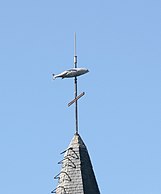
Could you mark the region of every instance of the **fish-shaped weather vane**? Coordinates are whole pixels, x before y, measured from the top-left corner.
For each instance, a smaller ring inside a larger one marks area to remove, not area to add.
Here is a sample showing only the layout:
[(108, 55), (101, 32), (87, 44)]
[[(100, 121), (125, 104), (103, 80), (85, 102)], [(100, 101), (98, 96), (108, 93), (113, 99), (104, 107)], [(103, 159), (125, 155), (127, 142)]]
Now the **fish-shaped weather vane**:
[(85, 68), (73, 68), (68, 70), (61, 72), (63, 73), (57, 74), (58, 75), (53, 74), (53, 79), (60, 78), (64, 79), (65, 78), (71, 78), (79, 76), (84, 74), (88, 72), (89, 72), (89, 70)]
[(85, 93), (86, 92), (83, 92), (79, 95), (77, 97), (77, 77), (87, 73), (90, 71), (86, 68), (79, 68), (77, 67), (77, 63), (76, 46), (76, 32), (74, 35), (74, 68), (72, 68), (68, 70), (62, 72), (62, 73), (55, 75), (56, 74), (52, 74), (54, 81), (57, 78), (63, 78), (61, 79), (68, 78), (74, 78), (74, 84), (75, 92), (74, 90), (75, 97), (69, 104), (68, 102), (68, 106), (73, 105), (71, 104), (75, 103), (75, 119), (76, 129), (76, 133), (78, 133), (78, 99), (82, 97)]

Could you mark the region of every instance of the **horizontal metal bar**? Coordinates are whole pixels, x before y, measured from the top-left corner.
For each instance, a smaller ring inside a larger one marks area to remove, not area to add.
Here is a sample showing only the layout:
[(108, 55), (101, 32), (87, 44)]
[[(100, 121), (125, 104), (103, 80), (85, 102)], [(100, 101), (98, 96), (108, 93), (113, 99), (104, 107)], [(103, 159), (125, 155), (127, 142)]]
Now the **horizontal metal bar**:
[(84, 92), (82, 92), (82, 93), (69, 103), (68, 104), (68, 108), (70, 106), (80, 98), (86, 93)]

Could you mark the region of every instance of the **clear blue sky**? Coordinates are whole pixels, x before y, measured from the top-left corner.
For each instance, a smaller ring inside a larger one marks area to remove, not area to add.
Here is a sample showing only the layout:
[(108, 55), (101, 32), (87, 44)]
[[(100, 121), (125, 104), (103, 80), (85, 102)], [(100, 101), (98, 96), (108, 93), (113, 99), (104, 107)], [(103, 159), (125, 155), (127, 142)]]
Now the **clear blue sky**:
[(74, 32), (77, 32), (77, 43), (78, 67), (88, 67), (91, 72), (79, 78), (79, 93), (85, 90), (86, 94), (79, 102), (79, 118), (80, 134), (88, 148), (90, 154), (100, 190), (102, 194), (161, 194), (161, 188), (161, 53), (161, 2), (157, 0), (140, 0), (130, 1), (126, 0), (98, 1), (50, 0), (46, 1), (30, 0), (26, 1), (18, 0), (0, 1), (0, 154), (0, 193), (9, 194), (47, 194), (56, 187), (57, 183), (53, 178), (60, 170), (60, 166), (56, 163), (63, 158), (59, 153), (66, 149), (74, 134), (74, 107), (67, 108), (67, 103), (73, 99), (73, 79), (52, 81), (51, 74), (60, 72), (73, 66), (73, 40)]

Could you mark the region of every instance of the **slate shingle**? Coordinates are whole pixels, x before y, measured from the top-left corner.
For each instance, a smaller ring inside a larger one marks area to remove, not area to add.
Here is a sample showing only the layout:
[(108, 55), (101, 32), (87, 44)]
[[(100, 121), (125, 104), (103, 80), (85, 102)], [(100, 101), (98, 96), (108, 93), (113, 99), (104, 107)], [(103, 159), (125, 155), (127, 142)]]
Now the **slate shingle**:
[(69, 146), (64, 155), (64, 158), (62, 162), (62, 167), (61, 172), (59, 176), (59, 180), (58, 185), (56, 190), (56, 194), (100, 194), (99, 190), (94, 173), (89, 155), (86, 147), (84, 143), (79, 134), (76, 133), (73, 138)]

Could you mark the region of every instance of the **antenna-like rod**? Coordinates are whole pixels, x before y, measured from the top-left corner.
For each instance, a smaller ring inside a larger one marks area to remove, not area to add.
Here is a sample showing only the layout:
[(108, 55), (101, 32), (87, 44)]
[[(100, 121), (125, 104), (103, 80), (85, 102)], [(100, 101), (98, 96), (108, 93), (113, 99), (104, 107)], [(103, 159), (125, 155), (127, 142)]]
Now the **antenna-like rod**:
[[(74, 57), (76, 57), (76, 31), (74, 34)], [(74, 62), (75, 64), (75, 61)], [(77, 61), (76, 60), (76, 62), (77, 62)]]
[[(78, 134), (78, 103), (76, 99), (75, 104), (75, 120), (76, 124), (75, 122), (76, 126), (76, 134)], [(76, 33), (74, 33), (74, 68), (77, 68), (77, 62), (76, 47)], [(74, 78), (75, 93), (75, 100), (77, 97), (77, 77)]]

